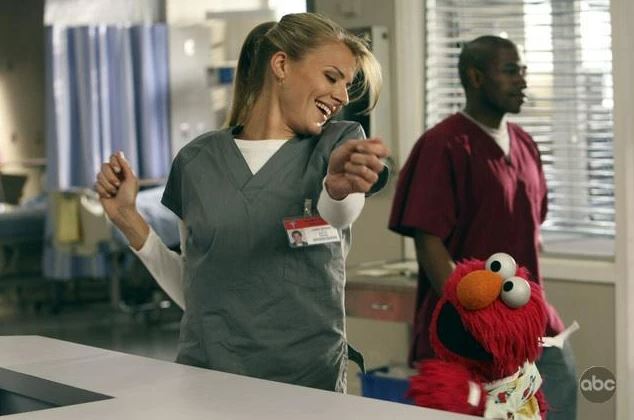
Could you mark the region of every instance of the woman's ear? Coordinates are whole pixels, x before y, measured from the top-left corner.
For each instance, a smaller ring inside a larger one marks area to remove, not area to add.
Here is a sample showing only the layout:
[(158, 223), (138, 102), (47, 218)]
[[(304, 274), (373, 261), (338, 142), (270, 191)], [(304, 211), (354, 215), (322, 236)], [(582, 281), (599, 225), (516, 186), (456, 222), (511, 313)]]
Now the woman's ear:
[(282, 51), (278, 51), (272, 55), (270, 62), (272, 73), (278, 82), (282, 81), (286, 78), (288, 70), (288, 55)]

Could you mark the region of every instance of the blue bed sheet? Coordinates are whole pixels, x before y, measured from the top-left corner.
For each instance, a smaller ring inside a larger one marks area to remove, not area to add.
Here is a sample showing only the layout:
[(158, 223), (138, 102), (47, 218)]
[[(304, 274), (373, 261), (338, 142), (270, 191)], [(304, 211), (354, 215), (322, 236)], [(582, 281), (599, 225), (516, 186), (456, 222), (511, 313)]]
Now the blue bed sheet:
[(0, 210), (0, 243), (4, 244), (30, 242), (39, 242), (43, 240), (44, 236), (45, 221), (47, 209), (46, 196), (42, 194), (34, 198), (19, 206), (3, 206)]
[[(164, 190), (164, 186), (160, 186), (147, 189), (140, 191), (137, 198), (137, 208), (147, 222), (166, 245), (171, 248), (179, 247), (180, 243), (178, 225), (179, 219), (172, 211), (168, 209), (161, 203), (161, 198)], [(114, 238), (117, 243), (121, 245), (127, 245), (128, 241), (118, 229), (113, 227), (114, 231)]]

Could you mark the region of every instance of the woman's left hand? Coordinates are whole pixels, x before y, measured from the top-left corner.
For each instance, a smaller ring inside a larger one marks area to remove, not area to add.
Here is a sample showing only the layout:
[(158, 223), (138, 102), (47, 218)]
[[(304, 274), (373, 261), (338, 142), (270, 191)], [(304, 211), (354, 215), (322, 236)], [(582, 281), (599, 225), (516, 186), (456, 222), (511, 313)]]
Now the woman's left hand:
[(385, 169), (382, 159), (390, 155), (390, 151), (379, 138), (350, 140), (335, 149), (330, 156), (328, 171), (325, 183), (326, 190), (331, 197), (336, 200), (342, 200), (352, 193), (367, 193), (379, 178), (379, 174)]

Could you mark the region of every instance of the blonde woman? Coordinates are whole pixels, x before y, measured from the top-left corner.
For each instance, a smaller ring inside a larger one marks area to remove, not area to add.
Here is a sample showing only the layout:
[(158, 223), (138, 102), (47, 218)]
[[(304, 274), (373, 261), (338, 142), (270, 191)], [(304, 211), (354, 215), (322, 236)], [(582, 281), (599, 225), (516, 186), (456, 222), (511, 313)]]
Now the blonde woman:
[[(184, 309), (176, 361), (190, 365), (329, 390), (345, 391), (347, 358), (356, 352), (350, 351), (345, 337), (344, 310), (345, 258), (350, 245), (350, 227), (364, 205), (365, 196), (383, 187), (388, 173), (381, 160), (390, 153), (378, 138), (365, 140), (361, 125), (332, 119), (348, 103), (351, 90), (361, 93), (369, 91), (374, 106), (381, 86), (380, 67), (364, 42), (328, 19), (313, 13), (285, 15), (280, 21), (262, 24), (253, 29), (244, 42), (237, 67), (232, 109), (226, 129), (202, 135), (183, 148), (174, 160), (162, 202), (180, 218), (181, 254), (167, 250), (136, 210), (137, 180), (122, 155), (114, 154), (98, 175), (96, 187), (107, 214), (128, 238), (132, 247), (165, 291)], [(307, 225), (318, 234), (303, 247), (293, 247), (289, 239), (296, 226)], [(358, 74), (362, 75), (360, 86), (355, 86)]]

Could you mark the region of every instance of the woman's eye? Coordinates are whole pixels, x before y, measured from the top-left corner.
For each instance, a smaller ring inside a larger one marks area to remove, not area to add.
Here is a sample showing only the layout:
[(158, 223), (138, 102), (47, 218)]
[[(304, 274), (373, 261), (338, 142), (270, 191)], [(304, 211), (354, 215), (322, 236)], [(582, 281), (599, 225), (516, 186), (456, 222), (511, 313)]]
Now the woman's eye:
[(331, 83), (336, 83), (337, 80), (333, 77), (327, 74), (326, 75), (327, 80)]

